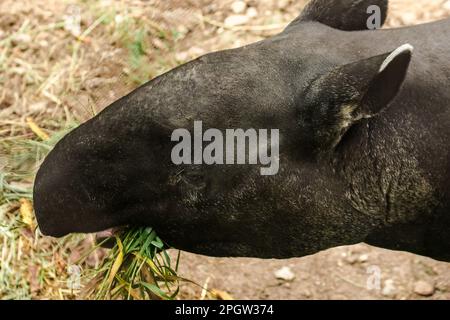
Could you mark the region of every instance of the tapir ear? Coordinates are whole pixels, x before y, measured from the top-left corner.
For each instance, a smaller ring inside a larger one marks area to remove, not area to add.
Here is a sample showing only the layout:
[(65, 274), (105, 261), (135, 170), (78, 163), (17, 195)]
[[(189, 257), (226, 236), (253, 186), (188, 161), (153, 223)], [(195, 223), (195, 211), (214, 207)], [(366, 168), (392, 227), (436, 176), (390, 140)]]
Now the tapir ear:
[(362, 119), (374, 117), (389, 105), (398, 93), (405, 79), (412, 55), (413, 47), (406, 43), (390, 53), (384, 54), (337, 67), (314, 81), (309, 87), (305, 95), (304, 104), (301, 108), (299, 122), (302, 129), (306, 130), (305, 135), (310, 137), (308, 142), (311, 148), (322, 150), (332, 150), (339, 142), (350, 126)]
[[(293, 21), (289, 26), (295, 25), (301, 22), (310, 21), (316, 21), (334, 28), (347, 31), (362, 30), (367, 30), (368, 28), (367, 24), (368, 20), (372, 14), (380, 14), (380, 26), (382, 26), (386, 20), (388, 8), (388, 0), (312, 0), (306, 6), (300, 16)], [(376, 10), (372, 11), (374, 7)]]

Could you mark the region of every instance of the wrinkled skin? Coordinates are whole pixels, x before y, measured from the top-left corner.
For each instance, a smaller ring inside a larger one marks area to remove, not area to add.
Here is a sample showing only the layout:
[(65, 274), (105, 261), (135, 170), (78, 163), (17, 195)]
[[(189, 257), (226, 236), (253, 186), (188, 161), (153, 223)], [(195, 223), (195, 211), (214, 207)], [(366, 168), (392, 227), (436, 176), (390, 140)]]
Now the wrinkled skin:
[[(386, 1), (327, 1), (328, 11), (319, 10), (325, 1), (316, 0), (282, 33), (266, 40), (240, 48), (208, 54), (175, 69), (149, 82), (111, 105), (62, 139), (43, 163), (36, 178), (34, 193), (36, 215), (43, 234), (59, 237), (74, 232), (95, 232), (120, 225), (144, 225), (154, 227), (160, 236), (172, 246), (189, 251), (214, 256), (247, 256), (267, 258), (301, 257), (332, 247), (363, 242), (390, 249), (404, 250), (450, 262), (450, 89), (450, 20), (401, 29), (364, 31), (368, 4), (380, 4), (385, 15)], [(261, 176), (256, 165), (174, 165), (171, 161), (171, 132), (179, 127), (192, 130), (194, 120), (202, 120), (204, 128), (280, 128), (280, 170), (276, 176)], [(393, 60), (381, 76), (380, 67), (390, 55)], [(414, 47), (413, 54), (407, 47), (392, 55), (392, 51), (406, 43)]]

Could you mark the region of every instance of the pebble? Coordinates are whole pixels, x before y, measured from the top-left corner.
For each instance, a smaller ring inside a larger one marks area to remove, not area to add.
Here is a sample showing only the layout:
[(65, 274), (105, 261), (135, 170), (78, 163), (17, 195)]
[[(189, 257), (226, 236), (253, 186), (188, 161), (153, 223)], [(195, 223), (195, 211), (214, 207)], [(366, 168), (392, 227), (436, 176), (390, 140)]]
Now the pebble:
[(233, 13), (238, 14), (242, 14), (245, 10), (247, 6), (247, 4), (243, 1), (235, 1), (231, 4), (231, 8), (233, 12)]
[(246, 12), (246, 14), (249, 18), (253, 18), (257, 16), (258, 14), (257, 10), (253, 7), (249, 7)]
[(278, 279), (286, 281), (292, 281), (295, 279), (295, 275), (289, 267), (282, 267), (282, 268), (276, 271), (275, 272), (275, 277)]
[(415, 293), (422, 296), (432, 296), (434, 293), (435, 289), (433, 285), (425, 281), (421, 280), (420, 280), (414, 283), (414, 293)]
[(392, 298), (395, 297), (396, 291), (395, 284), (394, 286), (394, 281), (391, 279), (387, 279), (384, 283), (384, 285), (381, 294), (384, 296)]
[(300, 294), (304, 296), (306, 298), (310, 298), (312, 295), (311, 291), (307, 289), (304, 289)]
[(351, 265), (356, 263), (358, 258), (358, 257), (352, 254), (349, 255), (345, 258), (347, 259), (345, 259), (348, 264), (352, 264)]
[(358, 261), (362, 263), (367, 262), (369, 257), (367, 254), (363, 254), (359, 256)]
[(237, 26), (245, 24), (249, 21), (249, 17), (245, 15), (231, 15), (226, 18), (224, 22), (225, 26), (230, 27)]

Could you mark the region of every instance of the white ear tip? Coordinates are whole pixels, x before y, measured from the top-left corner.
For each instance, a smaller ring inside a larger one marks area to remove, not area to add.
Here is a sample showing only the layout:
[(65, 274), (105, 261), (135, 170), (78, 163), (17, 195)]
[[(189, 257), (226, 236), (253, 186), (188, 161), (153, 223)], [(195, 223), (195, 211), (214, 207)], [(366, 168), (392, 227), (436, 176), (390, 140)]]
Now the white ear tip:
[(397, 56), (403, 53), (408, 52), (412, 53), (414, 51), (414, 47), (410, 44), (408, 43), (399, 47), (390, 54), (385, 60), (381, 66), (379, 72), (382, 72)]
[(414, 47), (410, 44), (409, 43), (405, 44), (401, 46), (396, 50), (400, 50), (398, 51), (403, 52), (407, 51), (412, 52), (414, 51)]

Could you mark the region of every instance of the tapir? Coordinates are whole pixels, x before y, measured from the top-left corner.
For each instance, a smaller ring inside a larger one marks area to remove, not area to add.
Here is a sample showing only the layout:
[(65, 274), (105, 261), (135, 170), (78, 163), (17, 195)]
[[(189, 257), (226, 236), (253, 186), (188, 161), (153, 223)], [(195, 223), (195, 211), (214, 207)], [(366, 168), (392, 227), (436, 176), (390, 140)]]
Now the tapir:
[[(270, 38), (239, 48), (210, 53), (180, 66), (152, 80), (111, 104), (100, 113), (65, 136), (46, 157), (37, 174), (34, 187), (34, 207), (39, 227), (44, 235), (59, 237), (72, 233), (91, 233), (122, 226), (151, 226), (168, 245), (179, 249), (210, 256), (276, 258), (302, 257), (333, 247), (363, 242), (386, 249), (406, 251), (444, 261), (450, 260), (450, 19), (399, 29), (368, 29), (368, 6), (378, 5), (381, 23), (386, 20), (388, 0), (311, 0), (298, 17), (280, 33)], [(174, 164), (170, 156), (175, 143), (171, 138), (173, 131), (182, 127), (192, 133), (194, 121), (201, 121), (204, 129), (213, 128), (223, 131), (232, 128), (279, 129), (279, 171), (273, 175), (261, 175), (259, 166), (248, 164)]]

